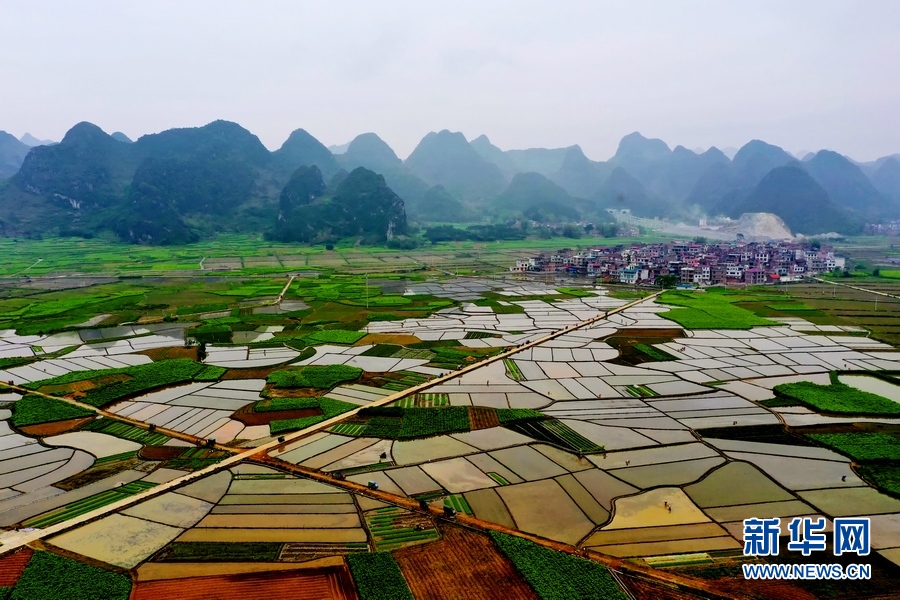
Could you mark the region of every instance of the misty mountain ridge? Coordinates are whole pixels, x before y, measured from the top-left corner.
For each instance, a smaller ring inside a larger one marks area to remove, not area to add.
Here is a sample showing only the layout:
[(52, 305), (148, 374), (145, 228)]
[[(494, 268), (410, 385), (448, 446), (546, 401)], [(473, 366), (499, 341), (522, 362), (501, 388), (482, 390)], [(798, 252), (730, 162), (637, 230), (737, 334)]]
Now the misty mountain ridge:
[[(606, 208), (629, 209), (637, 216), (683, 218), (701, 211), (711, 216), (771, 211), (793, 226), (799, 223), (791, 205), (809, 201), (825, 216), (817, 222), (837, 223), (834, 231), (855, 232), (860, 224), (900, 215), (900, 159), (891, 156), (860, 164), (826, 149), (800, 161), (779, 147), (754, 139), (735, 151), (732, 159), (716, 146), (697, 152), (634, 132), (623, 137), (614, 155), (607, 161), (591, 161), (578, 146), (550, 149), (501, 150), (485, 134), (468, 141), (463, 134), (446, 130), (428, 133), (404, 162), (376, 133), (362, 133), (335, 153), (302, 128), (294, 131), (277, 151), (269, 152), (257, 137), (236, 123), (215, 121), (201, 127), (173, 129), (140, 137), (134, 142), (120, 132), (110, 135), (88, 122), (75, 125), (58, 145), (29, 147), (9, 134), (0, 134), (0, 177), (11, 178), (0, 190), (0, 231), (8, 235), (61, 231), (90, 234), (111, 230), (127, 241), (143, 243), (178, 243), (225, 231), (269, 231), (278, 220), (280, 196), (300, 167), (315, 167), (332, 196), (360, 168), (380, 176), (381, 181), (356, 175), (350, 183), (372, 186), (371, 197), (389, 197), (382, 185), (402, 200), (404, 213), (419, 222), (469, 222), (483, 218), (526, 218), (538, 221), (603, 221)], [(325, 228), (328, 224), (319, 208), (299, 212)], [(333, 223), (333, 231), (355, 231), (346, 223)], [(306, 232), (302, 240), (321, 240), (328, 236)], [(778, 171), (786, 167), (801, 171), (808, 179), (789, 171)]]
[(520, 213), (529, 219), (538, 222), (580, 221), (593, 208), (588, 201), (571, 196), (568, 192), (540, 173), (529, 172), (515, 174), (507, 188), (495, 199), (495, 206), (503, 210)]
[(427, 134), (420, 142), (404, 163), (411, 172), (430, 184), (441, 184), (452, 194), (465, 201), (483, 201), (494, 197), (506, 187), (507, 181), (498, 166), (483, 157), (471, 146), (462, 133), (444, 130)]

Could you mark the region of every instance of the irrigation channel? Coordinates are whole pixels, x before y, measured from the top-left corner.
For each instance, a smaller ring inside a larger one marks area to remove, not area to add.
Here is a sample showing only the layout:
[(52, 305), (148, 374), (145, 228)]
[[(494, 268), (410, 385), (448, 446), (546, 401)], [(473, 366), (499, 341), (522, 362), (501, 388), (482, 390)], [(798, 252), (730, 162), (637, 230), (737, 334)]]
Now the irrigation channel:
[[(544, 337), (513, 348), (479, 362), (413, 387), (388, 396), (290, 434), (248, 450), (239, 449), (216, 444), (214, 448), (232, 453), (229, 457), (202, 470), (196, 471), (80, 516), (46, 528), (30, 531), (8, 532), (4, 535), (0, 553), (6, 553), (44, 538), (56, 535), (132, 506), (247, 460), (252, 460), (275, 468), (412, 510), (422, 511), (416, 500), (369, 488), (360, 484), (335, 478), (327, 473), (284, 462), (268, 455), (299, 439), (325, 429), (354, 415), (364, 408), (388, 405), (400, 399), (446, 382), (581, 328), (589, 326), (610, 316), (656, 298), (663, 292), (658, 292), (557, 331)], [(493, 530), (528, 539), (544, 546), (575, 555), (586, 556), (611, 568), (675, 587), (704, 591), (716, 597), (724, 597), (715, 587), (702, 580), (685, 577), (572, 546), (478, 519), (469, 515), (459, 514), (454, 519), (458, 524), (483, 531)], [(146, 429), (150, 427), (147, 423), (130, 419), (69, 398), (48, 395), (0, 382), (0, 386), (22, 393), (35, 394), (90, 410), (100, 415)], [(206, 445), (204, 439), (157, 427), (157, 432), (199, 445)], [(432, 516), (444, 518), (440, 507), (428, 507)]]

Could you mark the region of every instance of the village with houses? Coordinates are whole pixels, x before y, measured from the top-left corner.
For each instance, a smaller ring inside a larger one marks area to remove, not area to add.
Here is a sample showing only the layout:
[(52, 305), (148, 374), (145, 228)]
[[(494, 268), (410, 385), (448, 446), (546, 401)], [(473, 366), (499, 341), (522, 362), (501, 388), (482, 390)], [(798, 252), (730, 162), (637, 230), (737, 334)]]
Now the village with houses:
[(667, 280), (680, 286), (703, 286), (729, 284), (761, 285), (798, 281), (805, 277), (846, 269), (846, 258), (836, 255), (833, 248), (817, 243), (793, 241), (771, 242), (727, 242), (711, 243), (698, 239), (694, 240), (676, 240), (668, 243), (623, 245), (576, 250), (565, 249), (552, 253), (542, 253), (534, 257), (518, 259), (510, 271), (516, 273), (564, 273), (594, 277), (598, 282), (653, 286), (658, 284), (661, 277), (670, 276)]

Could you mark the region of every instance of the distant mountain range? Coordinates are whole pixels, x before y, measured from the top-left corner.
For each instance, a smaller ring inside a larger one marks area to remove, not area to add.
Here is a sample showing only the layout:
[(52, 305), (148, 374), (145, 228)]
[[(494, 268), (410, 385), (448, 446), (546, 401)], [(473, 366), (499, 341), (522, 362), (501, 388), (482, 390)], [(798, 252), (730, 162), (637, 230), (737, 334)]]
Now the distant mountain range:
[(446, 130), (427, 134), (404, 161), (376, 133), (363, 133), (346, 144), (328, 148), (303, 129), (295, 130), (278, 150), (270, 153), (253, 134), (233, 122), (217, 121), (201, 127), (174, 129), (132, 140), (120, 132), (109, 135), (90, 123), (79, 123), (57, 144), (0, 132), (0, 233), (7, 235), (64, 234), (94, 235), (111, 232), (130, 242), (158, 244), (188, 242), (223, 231), (264, 232), (277, 239), (313, 242), (352, 236), (375, 242), (406, 233), (406, 216), (420, 223), (459, 222), (524, 218), (541, 222), (607, 222), (607, 208), (629, 209), (638, 216), (680, 218), (722, 215), (736, 218), (747, 212), (771, 212), (782, 218), (796, 233), (858, 233), (863, 223), (900, 217), (900, 154), (860, 164), (829, 149), (807, 154), (801, 160), (769, 143), (754, 139), (738, 149), (695, 151), (633, 133), (623, 137), (613, 158), (594, 162), (577, 146), (552, 149), (501, 150), (483, 135), (468, 141), (463, 134)]
[(27, 132), (19, 138), (19, 141), (26, 145), (30, 147), (45, 145), (51, 145), (57, 142), (49, 140), (40, 140)]

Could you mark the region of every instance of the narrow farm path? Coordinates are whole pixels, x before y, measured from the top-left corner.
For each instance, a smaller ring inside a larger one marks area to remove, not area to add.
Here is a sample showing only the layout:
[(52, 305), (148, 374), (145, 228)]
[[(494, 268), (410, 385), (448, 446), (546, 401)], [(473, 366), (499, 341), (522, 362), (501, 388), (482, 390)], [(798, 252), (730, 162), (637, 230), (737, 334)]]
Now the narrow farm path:
[(274, 305), (280, 305), (282, 302), (285, 295), (296, 278), (296, 275), (291, 275), (287, 283), (281, 291), (274, 302)]
[(9, 276), (10, 277), (12, 277), (25, 273), (33, 267), (37, 265), (42, 262), (43, 262), (44, 258), (38, 258), (35, 262), (21, 270)]
[(837, 286), (840, 286), (877, 295), (888, 297), (896, 299), (900, 299), (900, 296), (878, 291), (842, 283), (826, 280), (816, 277), (811, 278), (822, 283), (826, 283)]

